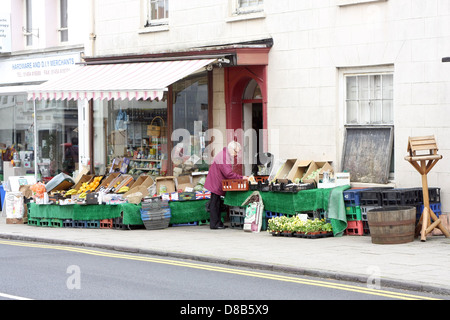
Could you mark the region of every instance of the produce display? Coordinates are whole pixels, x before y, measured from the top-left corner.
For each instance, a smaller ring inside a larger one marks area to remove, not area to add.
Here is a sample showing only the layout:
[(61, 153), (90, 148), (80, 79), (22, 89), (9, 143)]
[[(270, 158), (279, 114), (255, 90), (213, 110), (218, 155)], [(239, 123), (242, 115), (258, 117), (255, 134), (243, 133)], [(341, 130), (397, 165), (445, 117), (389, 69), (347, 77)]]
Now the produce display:
[(328, 234), (332, 233), (332, 225), (324, 220), (326, 219), (303, 219), (300, 215), (296, 215), (291, 217), (285, 216), (281, 216), (272, 218), (268, 220), (268, 224), (267, 231), (274, 235), (292, 235), (296, 236), (316, 234)]

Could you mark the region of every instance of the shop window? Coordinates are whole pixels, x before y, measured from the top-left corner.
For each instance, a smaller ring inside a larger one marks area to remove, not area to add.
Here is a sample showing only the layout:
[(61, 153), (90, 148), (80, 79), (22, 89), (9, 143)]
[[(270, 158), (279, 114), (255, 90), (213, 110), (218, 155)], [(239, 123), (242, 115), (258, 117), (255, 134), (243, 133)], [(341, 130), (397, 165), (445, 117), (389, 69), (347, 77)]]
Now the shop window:
[(39, 171), (44, 181), (62, 172), (72, 176), (79, 168), (78, 120), (78, 106), (76, 101), (69, 101), (44, 100), (40, 101), (36, 101), (36, 115), (37, 137), (37, 162)]
[[(0, 128), (0, 181), (7, 181), (10, 176), (24, 175), (29, 174), (34, 174), (34, 137), (33, 114), (33, 104), (27, 101), (26, 96), (20, 96), (6, 95), (0, 97), (2, 104), (0, 111), (0, 117), (2, 121)], [(13, 162), (14, 154), (19, 161)]]
[(145, 26), (146, 27), (162, 25), (167, 25), (169, 16), (169, 0), (147, 0), (146, 6), (147, 8), (147, 20)]
[(59, 6), (60, 12), (60, 27), (58, 31), (60, 32), (60, 42), (68, 42), (68, 0), (60, 0)]
[(94, 153), (96, 173), (101, 174), (108, 173), (114, 160), (126, 158), (130, 161), (127, 169), (127, 173), (136, 177), (142, 174), (146, 174), (154, 176), (166, 175), (168, 168), (168, 154), (167, 115), (167, 94), (161, 101), (139, 100), (112, 100), (108, 102), (98, 102), (94, 106), (95, 155)]
[(204, 72), (183, 79), (173, 84), (160, 101), (154, 100), (126, 100), (94, 101), (93, 105), (94, 137), (94, 165), (96, 174), (104, 174), (110, 172), (114, 159), (119, 161), (125, 158), (130, 161), (126, 172), (136, 178), (142, 174), (146, 174), (155, 177), (167, 175), (178, 175), (198, 170), (208, 170), (203, 154), (206, 147), (205, 142), (205, 134), (209, 126), (208, 118), (209, 98), (208, 73)]
[(173, 140), (174, 149), (172, 161), (174, 174), (177, 175), (191, 172), (197, 170), (206, 170), (205, 165), (204, 152), (206, 147), (205, 134), (209, 127), (208, 118), (208, 110), (209, 106), (208, 95), (208, 78), (206, 73), (189, 77), (180, 81), (173, 85), (173, 128), (175, 132), (173, 136)]
[[(394, 168), (393, 150), (394, 146), (393, 129), (394, 118), (393, 107), (393, 73), (372, 73), (370, 74), (349, 74), (344, 76), (345, 94), (345, 124), (346, 140), (344, 144), (342, 170), (350, 171), (352, 182), (377, 183), (386, 183), (393, 178)], [(383, 172), (374, 172), (382, 167)]]

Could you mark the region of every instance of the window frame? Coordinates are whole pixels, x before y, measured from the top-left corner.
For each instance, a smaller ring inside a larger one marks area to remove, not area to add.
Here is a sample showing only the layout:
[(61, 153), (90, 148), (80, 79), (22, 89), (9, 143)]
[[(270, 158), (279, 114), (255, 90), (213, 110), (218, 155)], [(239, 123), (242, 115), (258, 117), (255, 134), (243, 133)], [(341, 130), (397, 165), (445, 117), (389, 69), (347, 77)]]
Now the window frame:
[(25, 27), (23, 28), (23, 32), (25, 39), (25, 47), (32, 47), (33, 45), (33, 9), (32, 1), (30, 0), (24, 0), (24, 23)]
[[(392, 92), (394, 83), (393, 80), (394, 75), (393, 72), (385, 71), (387, 72), (376, 72), (364, 73), (344, 74), (344, 98), (345, 102), (344, 125), (361, 125), (365, 126), (378, 125), (394, 125), (394, 115), (392, 109), (390, 122), (383, 122), (383, 101), (391, 101), (391, 105), (393, 109), (394, 97), (392, 93), (392, 99), (385, 99), (383, 95), (384, 91), (383, 82), (383, 78), (386, 76), (392, 76)], [(349, 99), (348, 94), (347, 96), (348, 90), (347, 85), (349, 77), (356, 77), (356, 82), (359, 86), (359, 79), (362, 78), (367, 77), (367, 82), (368, 86), (367, 90), (368, 98), (366, 99), (360, 97), (361, 90), (357, 89), (357, 99)], [(381, 122), (374, 122), (370, 117), (372, 105), (375, 102), (381, 102), (381, 114), (380, 116)], [(352, 101), (358, 104), (356, 117), (358, 122), (349, 122), (348, 115), (348, 102)], [(372, 83), (371, 79), (376, 76), (380, 76), (381, 86), (380, 90), (381, 94), (381, 98), (377, 98), (375, 95), (375, 89), (371, 87)], [(361, 105), (363, 102), (367, 102), (369, 109), (364, 111), (369, 114), (369, 123), (364, 123), (361, 115), (362, 114)]]
[[(58, 13), (57, 11), (58, 16), (59, 26), (57, 30), (59, 34), (58, 38), (58, 42), (61, 44), (65, 44), (69, 42), (69, 34), (68, 25), (69, 27), (68, 20), (69, 22), (68, 13), (69, 0), (59, 0), (58, 3)], [(65, 1), (65, 10), (66, 8), (65, 17), (65, 21), (66, 27), (63, 27), (63, 14), (62, 9), (63, 11), (62, 1)], [(63, 33), (67, 31), (67, 36), (66, 34), (67, 39), (65, 40), (61, 39), (63, 38)]]
[[(337, 142), (338, 150), (337, 158), (340, 159), (339, 167), (342, 168), (345, 155), (345, 148), (347, 129), (350, 128), (368, 128), (370, 129), (380, 127), (390, 127), (394, 133), (395, 125), (395, 77), (394, 66), (389, 64), (390, 65), (381, 65), (362, 67), (342, 67), (338, 68), (339, 80), (339, 112), (340, 134)], [(348, 76), (363, 75), (381, 75), (384, 74), (388, 74), (392, 75), (392, 123), (386, 123), (360, 124), (347, 123), (347, 105), (346, 101), (347, 95), (347, 83), (346, 79)], [(395, 133), (393, 136), (392, 146), (391, 163), (389, 173), (389, 183), (395, 180)], [(356, 184), (360, 184), (364, 186), (374, 184), (372, 183), (366, 183), (356, 182)]]
[[(169, 0), (145, 0), (145, 13), (144, 24), (144, 28), (148, 28), (162, 26), (167, 26), (169, 23)], [(159, 2), (163, 2), (164, 8), (164, 14), (165, 16), (167, 12), (167, 17), (165, 17), (158, 19), (151, 19), (152, 4), (158, 4)], [(167, 4), (167, 9), (166, 7)]]

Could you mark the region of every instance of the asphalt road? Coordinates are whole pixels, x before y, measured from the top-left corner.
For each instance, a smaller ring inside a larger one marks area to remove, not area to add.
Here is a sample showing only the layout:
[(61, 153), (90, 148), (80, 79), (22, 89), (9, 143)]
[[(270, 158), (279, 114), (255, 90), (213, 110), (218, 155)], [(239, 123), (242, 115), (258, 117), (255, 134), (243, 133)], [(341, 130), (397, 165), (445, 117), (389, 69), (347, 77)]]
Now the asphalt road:
[[(0, 240), (0, 300), (34, 299), (33, 300), (174, 300), (181, 302), (172, 312), (198, 312), (192, 303), (188, 307), (185, 302), (194, 301), (220, 301), (259, 301), (251, 310), (262, 313), (265, 300), (270, 308), (270, 301), (327, 300), (390, 300), (443, 298), (420, 293), (382, 288), (371, 288), (367, 286), (279, 273), (209, 264), (199, 262), (110, 251), (74, 246), (64, 246), (27, 242)], [(241, 307), (227, 306), (220, 302), (220, 312), (242, 312)]]

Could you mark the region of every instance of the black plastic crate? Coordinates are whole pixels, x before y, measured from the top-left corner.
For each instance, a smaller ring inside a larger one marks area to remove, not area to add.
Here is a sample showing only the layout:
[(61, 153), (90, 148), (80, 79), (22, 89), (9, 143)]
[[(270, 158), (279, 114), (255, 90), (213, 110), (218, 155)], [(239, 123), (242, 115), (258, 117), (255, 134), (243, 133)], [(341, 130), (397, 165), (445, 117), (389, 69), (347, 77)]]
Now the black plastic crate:
[(382, 201), (382, 206), (410, 205), (414, 206), (420, 203), (420, 198), (419, 194), (418, 189), (414, 188), (400, 188), (396, 189), (385, 190), (381, 191)]
[[(429, 192), (429, 202), (432, 203), (437, 203), (441, 202), (440, 192), (440, 188), (430, 187), (428, 188)], [(424, 203), (423, 202), (423, 190), (421, 187), (418, 192), (419, 193), (419, 197), (421, 201), (420, 204)]]
[(381, 191), (386, 189), (366, 189), (360, 191), (359, 196), (360, 205), (363, 206), (382, 206), (382, 200)]

